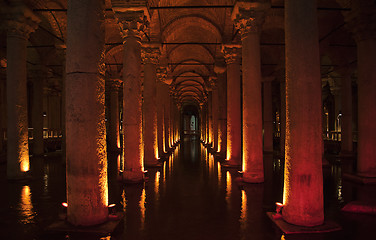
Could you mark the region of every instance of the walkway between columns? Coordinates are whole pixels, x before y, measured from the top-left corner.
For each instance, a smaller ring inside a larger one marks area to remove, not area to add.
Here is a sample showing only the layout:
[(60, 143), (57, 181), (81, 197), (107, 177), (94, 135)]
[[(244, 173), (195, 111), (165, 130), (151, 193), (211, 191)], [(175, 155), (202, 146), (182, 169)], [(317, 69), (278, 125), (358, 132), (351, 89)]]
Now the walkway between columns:
[[(123, 185), (116, 180), (116, 169), (114, 165), (117, 155), (109, 156), (109, 203), (116, 203), (116, 210), (125, 210), (125, 218), (121, 226), (111, 237), (105, 238), (92, 235), (53, 233), (47, 233), (43, 230), (58, 218), (58, 214), (62, 212), (61, 202), (65, 202), (65, 171), (59, 157), (31, 158), (31, 168), (34, 178), (32, 182), (16, 183), (6, 181), (6, 166), (0, 163), (0, 186), (4, 197), (0, 198), (0, 239), (45, 239), (96, 240), (100, 239), (113, 240), (140, 239), (167, 240), (171, 239), (188, 240), (198, 239), (233, 240), (243, 239), (268, 240), (291, 239), (289, 235), (282, 238), (282, 234), (267, 217), (266, 212), (274, 210), (274, 202), (282, 200), (283, 161), (279, 159), (265, 158), (265, 182), (261, 184), (251, 184), (239, 185), (237, 178), (239, 174), (236, 169), (221, 168), (205, 148), (200, 145), (199, 138), (187, 135), (181, 142), (167, 161), (159, 168), (148, 169), (148, 183)], [(367, 239), (376, 233), (376, 216), (358, 214), (342, 213), (338, 210), (346, 203), (355, 200), (376, 201), (376, 186), (369, 186), (358, 185), (341, 179), (341, 172), (350, 171), (352, 163), (343, 161), (342, 167), (329, 157), (330, 167), (324, 169), (324, 191), (325, 219), (332, 219), (341, 224), (344, 230), (327, 234), (299, 235), (298, 239), (333, 240), (346, 239), (350, 240)]]

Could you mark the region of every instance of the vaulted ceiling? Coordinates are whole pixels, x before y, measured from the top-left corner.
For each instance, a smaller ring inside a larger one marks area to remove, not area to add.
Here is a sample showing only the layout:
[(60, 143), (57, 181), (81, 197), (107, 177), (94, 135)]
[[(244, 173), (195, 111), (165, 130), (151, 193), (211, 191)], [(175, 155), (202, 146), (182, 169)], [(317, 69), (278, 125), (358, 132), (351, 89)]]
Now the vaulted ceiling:
[[(231, 15), (235, 0), (151, 0), (146, 1), (150, 14), (150, 24), (141, 41), (161, 43), (162, 55), (160, 59), (160, 66), (167, 67), (170, 87), (181, 104), (198, 104), (205, 101), (208, 92), (215, 83), (211, 78), (215, 76), (214, 67), (217, 62), (223, 61), (223, 56), (221, 52), (221, 45), (227, 43), (240, 43), (240, 35), (234, 26)], [(28, 62), (30, 69), (45, 65), (50, 73), (48, 83), (59, 90), (59, 80), (63, 76), (64, 66), (64, 49), (66, 41), (67, 7), (67, 0), (28, 0), (26, 4), (43, 20), (35, 33), (31, 35), (28, 48)], [(336, 0), (318, 0), (318, 14), (320, 53), (322, 59), (321, 68), (322, 78), (342, 79), (338, 72), (344, 66), (356, 69), (356, 46), (344, 23), (342, 13), (351, 10), (345, 5), (340, 5)], [(284, 55), (284, 0), (271, 0), (271, 7), (267, 12), (261, 35), (261, 64), (263, 76), (273, 76), (277, 79), (283, 79)], [(108, 78), (121, 78), (122, 70), (122, 41), (119, 28), (112, 10), (111, 0), (106, 0), (106, 73)], [(6, 36), (3, 30), (0, 36), (0, 58), (3, 63), (6, 58), (5, 43)], [(0, 6), (6, 6), (11, 0), (1, 0)], [(3, 70), (6, 65), (2, 64)]]

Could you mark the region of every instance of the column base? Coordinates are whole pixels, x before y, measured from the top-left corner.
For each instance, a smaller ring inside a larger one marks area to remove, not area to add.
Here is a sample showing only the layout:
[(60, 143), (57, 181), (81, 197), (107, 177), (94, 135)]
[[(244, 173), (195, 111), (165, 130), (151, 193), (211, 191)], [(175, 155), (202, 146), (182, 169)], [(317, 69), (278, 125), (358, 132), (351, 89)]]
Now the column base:
[(16, 176), (7, 176), (8, 181), (15, 182), (17, 182), (28, 181), (32, 179), (31, 173), (29, 171), (27, 172), (22, 172), (20, 173)]
[(144, 172), (137, 172), (131, 171), (125, 170), (127, 171), (121, 172), (120, 173), (118, 177), (118, 180), (125, 183), (140, 183), (145, 181)]
[(75, 226), (66, 221), (66, 214), (61, 214), (59, 218), (61, 218), (59, 220), (54, 223), (53, 223), (46, 228), (46, 231), (52, 233), (60, 233), (64, 234), (69, 233), (85, 233), (92, 234), (107, 235), (114, 232), (117, 227), (118, 227), (124, 216), (124, 212), (118, 212), (113, 214), (109, 214), (108, 217), (107, 221), (101, 224), (96, 225), (92, 226)]
[(262, 183), (264, 182), (264, 178), (263, 174), (249, 174), (243, 173), (243, 174), (242, 178), (243, 182), (248, 183)]
[(362, 173), (344, 173), (343, 176), (344, 179), (358, 183), (365, 184), (376, 184), (376, 176), (370, 174)]
[(221, 165), (224, 167), (229, 168), (239, 168), (241, 167), (241, 163), (240, 165), (237, 161), (233, 160), (226, 160), (222, 162), (221, 161)]
[(145, 167), (148, 168), (158, 168), (162, 166), (162, 163), (158, 160), (160, 159), (154, 159), (151, 161), (145, 161)]
[(310, 227), (300, 226), (292, 224), (289, 223), (284, 220), (281, 214), (279, 214), (272, 212), (267, 212), (268, 217), (272, 220), (283, 233), (288, 234), (301, 234), (306, 233), (304, 234), (315, 233), (324, 233), (329, 232), (338, 231), (342, 229), (339, 224), (336, 223), (331, 221), (326, 221), (321, 225)]

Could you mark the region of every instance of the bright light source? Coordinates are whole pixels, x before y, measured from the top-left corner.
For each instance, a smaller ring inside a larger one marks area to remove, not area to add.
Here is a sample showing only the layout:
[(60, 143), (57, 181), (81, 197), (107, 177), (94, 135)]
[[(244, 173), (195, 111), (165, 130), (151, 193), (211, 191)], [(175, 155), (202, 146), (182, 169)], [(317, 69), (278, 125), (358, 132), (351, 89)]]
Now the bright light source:
[(64, 202), (62, 204), (63, 207), (68, 207), (68, 203)]

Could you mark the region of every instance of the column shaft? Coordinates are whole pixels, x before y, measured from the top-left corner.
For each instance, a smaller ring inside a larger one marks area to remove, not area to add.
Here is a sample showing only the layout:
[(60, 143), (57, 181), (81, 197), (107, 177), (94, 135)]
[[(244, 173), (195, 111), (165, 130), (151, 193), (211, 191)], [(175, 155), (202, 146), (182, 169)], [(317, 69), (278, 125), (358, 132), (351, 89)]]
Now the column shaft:
[(263, 140), (264, 144), (263, 148), (264, 152), (273, 152), (273, 120), (272, 99), (272, 81), (268, 80), (263, 82), (263, 99), (264, 97), (263, 106), (264, 109), (263, 114), (263, 126), (264, 131), (263, 136)]
[(33, 137), (33, 155), (43, 155), (44, 151), (43, 134), (43, 76), (43, 71), (42, 73), (37, 75), (33, 82), (33, 105), (32, 117)]
[(341, 93), (342, 99), (342, 113), (341, 136), (341, 154), (344, 155), (351, 154), (353, 151), (353, 143), (352, 120), (352, 96), (351, 75), (349, 74), (344, 76), (341, 87), (342, 95)]
[(313, 226), (322, 224), (324, 220), (323, 198), (322, 153), (321, 85), (317, 17), (317, 8), (316, 1), (305, 1), (285, 0), (285, 31), (286, 53), (286, 125), (285, 164), (283, 202), (284, 206), (282, 213), (284, 220), (295, 225)]
[(109, 141), (108, 139), (109, 144), (108, 148), (112, 151), (118, 151), (120, 148), (120, 124), (119, 97), (119, 90), (121, 82), (117, 80), (110, 80), (109, 87), (110, 99), (109, 130)]
[(163, 97), (164, 99), (163, 92), (163, 87), (164, 83), (161, 81), (157, 81), (157, 130), (157, 136), (158, 154), (158, 158), (161, 158), (163, 155), (165, 147), (164, 146), (164, 135), (165, 137), (164, 130), (164, 104)]
[(71, 224), (84, 226), (100, 224), (107, 220), (108, 212), (107, 156), (106, 147), (105, 110), (105, 90), (103, 53), (105, 49), (104, 28), (104, 0), (84, 0), (80, 1), (68, 0), (67, 49), (66, 76), (66, 151), (67, 165), (66, 169), (67, 187), (67, 198), (68, 204), (67, 219)]
[(224, 73), (220, 73), (222, 74), (217, 74), (218, 80), (218, 90), (219, 104), (218, 135), (219, 149), (220, 155), (224, 158), (226, 157), (226, 153), (227, 133), (227, 91), (226, 74)]
[(213, 149), (216, 153), (217, 152), (219, 147), (218, 146), (218, 124), (219, 106), (219, 100), (218, 91), (217, 87), (215, 87), (212, 92), (212, 110), (213, 132)]

